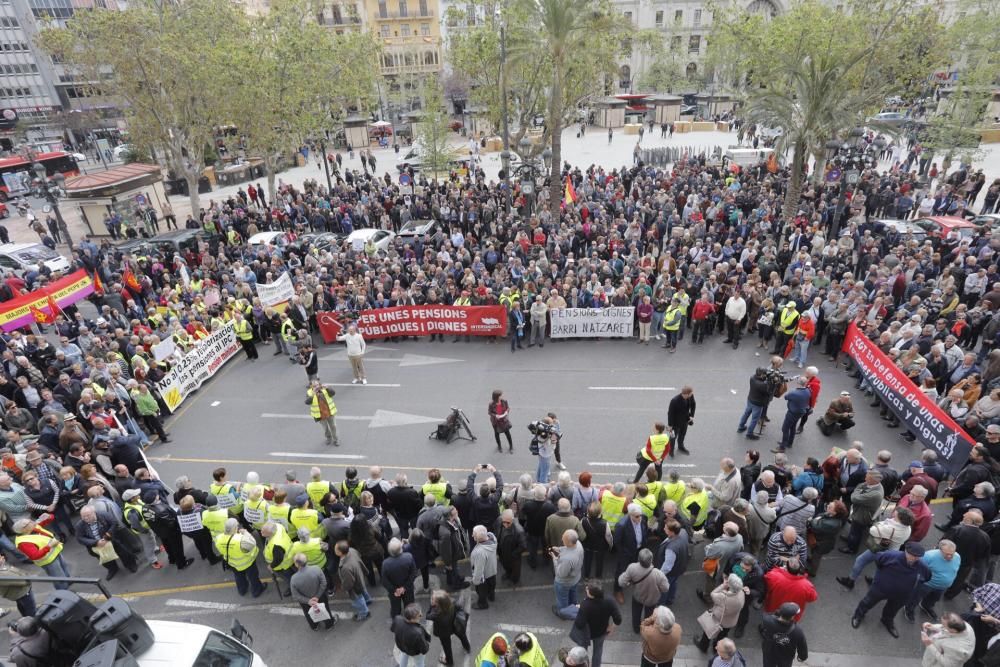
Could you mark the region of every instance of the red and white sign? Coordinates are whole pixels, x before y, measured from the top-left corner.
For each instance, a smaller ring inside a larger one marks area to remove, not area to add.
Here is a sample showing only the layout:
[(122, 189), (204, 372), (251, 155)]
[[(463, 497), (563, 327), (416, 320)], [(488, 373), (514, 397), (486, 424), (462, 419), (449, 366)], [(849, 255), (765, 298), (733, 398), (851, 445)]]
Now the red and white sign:
[[(356, 322), (359, 330), (366, 340), (400, 336), (428, 336), (432, 334), (442, 334), (480, 336), (504, 336), (507, 328), (507, 314), (504, 306), (465, 306), (428, 305), (424, 306), (402, 306), (362, 311)], [(326, 313), (317, 313), (318, 320), (322, 317)]]
[(851, 322), (846, 333), (842, 349), (855, 361), (862, 376), (880, 398), (925, 447), (935, 451), (944, 465), (954, 476), (967, 461), (971, 449), (975, 444), (965, 431), (915, 385), (900, 368), (859, 330), (855, 323)]

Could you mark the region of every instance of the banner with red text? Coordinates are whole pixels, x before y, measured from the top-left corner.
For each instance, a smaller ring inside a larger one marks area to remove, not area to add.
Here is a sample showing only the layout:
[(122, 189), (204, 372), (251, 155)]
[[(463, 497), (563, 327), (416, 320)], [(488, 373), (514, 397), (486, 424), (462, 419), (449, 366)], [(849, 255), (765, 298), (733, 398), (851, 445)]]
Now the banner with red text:
[(51, 297), (59, 309), (64, 309), (94, 292), (94, 284), (86, 272), (82, 269), (49, 283), (45, 288), (23, 294), (0, 304), (0, 327), (5, 333), (31, 324), (36, 321), (31, 312), (32, 306), (44, 314), (51, 315), (49, 298)]
[(862, 376), (880, 399), (889, 407), (903, 425), (909, 429), (924, 446), (936, 452), (943, 465), (954, 475), (967, 463), (969, 453), (975, 443), (964, 430), (918, 388), (893, 361), (857, 328), (853, 321), (849, 326), (842, 348), (855, 362)]
[[(434, 334), (481, 336), (502, 336), (506, 334), (507, 314), (504, 306), (466, 306), (426, 305), (422, 306), (402, 306), (362, 311), (355, 322), (360, 333), (368, 340), (400, 336), (427, 336)], [(329, 313), (317, 313), (318, 322)]]

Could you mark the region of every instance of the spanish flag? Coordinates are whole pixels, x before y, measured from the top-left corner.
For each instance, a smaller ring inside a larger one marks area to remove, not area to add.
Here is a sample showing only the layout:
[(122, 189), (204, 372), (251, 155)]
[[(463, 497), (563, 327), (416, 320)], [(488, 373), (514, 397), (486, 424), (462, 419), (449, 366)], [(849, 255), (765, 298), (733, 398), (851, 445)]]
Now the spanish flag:
[(50, 315), (53, 321), (62, 312), (58, 305), (54, 299), (51, 294), (47, 297), (47, 302), (49, 309)]
[(575, 203), (578, 197), (573, 186), (572, 181), (570, 175), (566, 175), (564, 199), (568, 203)]
[(772, 174), (777, 173), (779, 169), (779, 165), (776, 153), (772, 152), (769, 156), (766, 165), (767, 170)]

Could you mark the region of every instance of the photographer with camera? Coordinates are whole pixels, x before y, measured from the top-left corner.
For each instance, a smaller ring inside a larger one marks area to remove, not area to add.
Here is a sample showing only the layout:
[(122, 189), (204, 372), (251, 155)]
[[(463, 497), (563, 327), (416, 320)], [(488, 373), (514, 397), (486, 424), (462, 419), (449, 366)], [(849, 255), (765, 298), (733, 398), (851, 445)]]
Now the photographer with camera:
[(51, 658), (53, 651), (52, 639), (49, 634), (33, 616), (25, 616), (15, 622), (8, 624), (9, 630), (10, 659), (16, 667), (45, 667), (52, 664)]
[(528, 430), (534, 435), (528, 449), (539, 458), (536, 471), (536, 483), (547, 484), (549, 480), (551, 459), (561, 437), (558, 431), (558, 425), (551, 412), (542, 420), (537, 420), (528, 424)]

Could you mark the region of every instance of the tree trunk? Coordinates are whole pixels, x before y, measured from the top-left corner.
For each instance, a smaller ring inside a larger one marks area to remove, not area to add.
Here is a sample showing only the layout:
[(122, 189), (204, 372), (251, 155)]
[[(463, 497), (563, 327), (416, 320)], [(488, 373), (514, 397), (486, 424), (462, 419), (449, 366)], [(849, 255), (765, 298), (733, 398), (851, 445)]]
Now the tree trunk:
[(191, 214), (193, 218), (198, 219), (200, 205), (199, 182), (200, 173), (192, 169), (185, 168), (183, 173), (188, 186), (189, 193), (189, 200), (191, 208)]
[(276, 194), (275, 185), (276, 177), (273, 157), (267, 151), (263, 151), (263, 160), (267, 178), (269, 201), (273, 202), (276, 201)]
[[(551, 182), (561, 181), (561, 136), (563, 127), (562, 106), (562, 63), (561, 58), (556, 58), (554, 63), (553, 82), (549, 113), (552, 136)], [(558, 216), (560, 209), (563, 191), (561, 187), (550, 187), (550, 214)]]
[(804, 142), (797, 142), (794, 147), (794, 152), (791, 173), (785, 195), (782, 213), (782, 223), (778, 233), (783, 232), (785, 225), (793, 220), (798, 211), (802, 189), (802, 178), (804, 163), (807, 158), (807, 152)]

